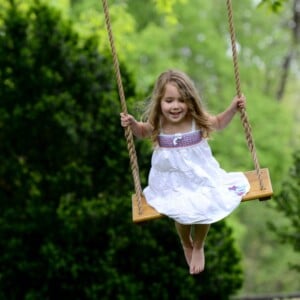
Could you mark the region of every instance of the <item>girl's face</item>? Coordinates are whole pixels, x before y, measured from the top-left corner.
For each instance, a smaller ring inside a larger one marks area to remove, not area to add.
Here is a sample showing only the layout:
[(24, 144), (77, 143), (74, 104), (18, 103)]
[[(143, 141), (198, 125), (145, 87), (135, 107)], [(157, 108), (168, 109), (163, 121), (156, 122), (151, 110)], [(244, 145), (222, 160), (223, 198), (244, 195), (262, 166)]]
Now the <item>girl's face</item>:
[(188, 112), (188, 107), (186, 103), (182, 98), (176, 86), (171, 83), (167, 83), (166, 86), (165, 93), (161, 100), (161, 109), (163, 117), (169, 122), (174, 123), (172, 124), (177, 123), (177, 124), (185, 120), (186, 117)]

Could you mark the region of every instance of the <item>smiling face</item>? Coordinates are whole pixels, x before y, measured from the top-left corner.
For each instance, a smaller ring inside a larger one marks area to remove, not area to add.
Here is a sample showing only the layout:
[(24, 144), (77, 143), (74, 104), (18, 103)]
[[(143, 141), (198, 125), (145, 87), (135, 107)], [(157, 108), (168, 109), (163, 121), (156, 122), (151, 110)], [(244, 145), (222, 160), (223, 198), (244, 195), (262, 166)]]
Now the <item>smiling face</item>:
[(186, 119), (188, 112), (188, 107), (185, 101), (182, 97), (178, 91), (177, 87), (173, 84), (171, 83), (167, 83), (165, 88), (165, 92), (164, 95), (161, 100), (161, 111), (166, 123), (175, 124), (180, 124), (186, 121)]

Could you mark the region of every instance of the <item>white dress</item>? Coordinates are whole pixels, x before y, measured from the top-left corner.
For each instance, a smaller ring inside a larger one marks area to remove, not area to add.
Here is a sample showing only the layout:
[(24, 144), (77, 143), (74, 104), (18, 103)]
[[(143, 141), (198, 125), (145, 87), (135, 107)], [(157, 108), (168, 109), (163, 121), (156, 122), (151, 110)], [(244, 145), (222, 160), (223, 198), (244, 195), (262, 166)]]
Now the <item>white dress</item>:
[(195, 130), (195, 122), (193, 122), (191, 131), (187, 133), (167, 135), (162, 133), (158, 136), (158, 145), (153, 152), (148, 186), (143, 190), (147, 203), (151, 206), (155, 208), (158, 212), (171, 218), (182, 224), (210, 224), (218, 221), (224, 218), (232, 212), (240, 203), (242, 197), (249, 191), (250, 187), (248, 180), (242, 172), (227, 172), (222, 169), (219, 164), (213, 156), (209, 145), (206, 139), (202, 138), (200, 130)]

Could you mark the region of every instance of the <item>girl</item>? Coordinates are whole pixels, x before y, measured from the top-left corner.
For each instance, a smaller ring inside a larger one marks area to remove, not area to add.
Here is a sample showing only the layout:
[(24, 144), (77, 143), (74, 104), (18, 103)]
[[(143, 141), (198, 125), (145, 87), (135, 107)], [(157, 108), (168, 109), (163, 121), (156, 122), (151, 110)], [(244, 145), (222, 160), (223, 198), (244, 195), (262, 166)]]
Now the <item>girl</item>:
[[(218, 221), (230, 214), (239, 204), (242, 198), (249, 190), (250, 186), (244, 174), (239, 172), (228, 173), (223, 170), (213, 156), (207, 140), (213, 130), (220, 130), (226, 127), (239, 109), (245, 107), (245, 97), (235, 97), (229, 107), (223, 112), (215, 116), (209, 114), (205, 111), (199, 95), (192, 81), (185, 73), (174, 70), (170, 70), (161, 74), (157, 79), (148, 108), (145, 114), (147, 122), (138, 122), (132, 115), (121, 113), (121, 123), (123, 127), (130, 126), (134, 135), (139, 138), (151, 137), (155, 146), (153, 154), (148, 186), (144, 190), (146, 201), (160, 213), (175, 220), (175, 226), (184, 250), (185, 257), (188, 264), (190, 274), (197, 274), (203, 271), (205, 263), (204, 248), (205, 239), (211, 223)], [(192, 235), (192, 226), (194, 227)]]

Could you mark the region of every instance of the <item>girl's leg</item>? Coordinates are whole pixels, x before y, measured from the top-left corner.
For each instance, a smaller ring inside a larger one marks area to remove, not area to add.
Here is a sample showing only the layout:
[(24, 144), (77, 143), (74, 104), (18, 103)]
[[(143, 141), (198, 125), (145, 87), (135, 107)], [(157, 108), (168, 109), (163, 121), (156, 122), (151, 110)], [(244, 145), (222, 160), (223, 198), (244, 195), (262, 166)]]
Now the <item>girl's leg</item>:
[(184, 225), (177, 222), (175, 222), (175, 226), (181, 242), (184, 252), (186, 260), (189, 266), (190, 266), (191, 260), (192, 259), (193, 247), (191, 236), (191, 225)]
[(204, 244), (210, 225), (208, 224), (196, 224), (198, 225), (194, 225), (194, 230), (193, 247), (192, 256), (190, 264), (190, 274), (197, 274), (203, 271), (204, 269), (205, 263), (204, 248)]

